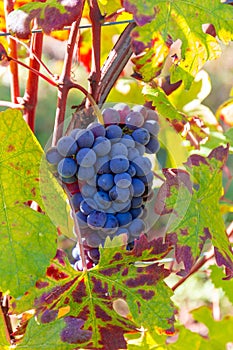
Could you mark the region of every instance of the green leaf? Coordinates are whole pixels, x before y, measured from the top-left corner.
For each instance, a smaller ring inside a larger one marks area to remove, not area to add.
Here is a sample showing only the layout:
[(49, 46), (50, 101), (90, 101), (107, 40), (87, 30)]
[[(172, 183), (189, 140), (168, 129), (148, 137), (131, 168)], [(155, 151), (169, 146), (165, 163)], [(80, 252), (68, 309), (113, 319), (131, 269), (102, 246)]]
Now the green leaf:
[(221, 321), (214, 321), (211, 310), (208, 307), (204, 306), (191, 312), (193, 316), (196, 321), (203, 323), (207, 326), (209, 331), (208, 336), (208, 340), (204, 339), (202, 341), (200, 348), (204, 350), (214, 349), (218, 350), (225, 349), (228, 342), (232, 342), (232, 338), (233, 316), (228, 316), (224, 317)]
[(121, 0), (117, 0), (113, 1), (109, 0), (98, 0), (98, 4), (101, 12), (103, 16), (109, 15), (116, 12), (117, 10), (121, 9)]
[(41, 160), (40, 171), (40, 187), (41, 195), (46, 213), (54, 224), (59, 230), (62, 234), (72, 239), (76, 239), (73, 232), (73, 220), (70, 214), (71, 210), (67, 196), (64, 191), (60, 184), (54, 176), (51, 168), (46, 158), (44, 153)]
[(20, 296), (31, 286), (35, 283), (38, 278), (44, 274), (51, 258), (55, 255), (56, 249), (56, 229), (46, 214), (42, 212), (38, 212), (29, 207), (28, 201), (35, 201), (43, 211), (44, 207), (41, 197), (39, 182), (39, 168), (43, 152), (39, 144), (29, 128), (23, 119), (21, 113), (16, 110), (8, 110), (0, 113), (0, 218), (1, 228), (0, 241), (1, 245), (0, 264), (0, 287), (2, 291), (9, 291), (12, 296)]
[[(134, 331), (142, 326), (152, 332), (158, 331), (164, 333), (172, 329), (174, 318), (174, 310), (171, 300), (172, 292), (163, 280), (170, 272), (155, 261), (168, 254), (169, 246), (163, 243), (161, 239), (155, 240), (148, 243), (144, 235), (139, 240), (135, 242), (135, 248), (131, 251), (126, 251), (125, 245), (117, 246), (119, 242), (119, 237), (111, 242), (107, 240), (106, 245), (115, 246), (111, 248), (100, 248), (100, 260), (99, 265), (85, 272), (77, 272), (71, 267), (64, 254), (59, 251), (51, 266), (47, 270), (46, 278), (40, 279), (37, 283), (37, 289), (31, 289), (28, 294), (16, 303), (16, 311), (20, 312), (26, 305), (36, 308), (38, 326), (34, 331), (43, 333), (44, 324), (50, 323), (56, 325), (62, 318), (68, 324), (78, 319), (82, 327), (83, 336), (72, 340), (75, 345), (84, 348), (104, 348), (114, 350), (125, 348), (126, 344), (123, 334)], [(138, 267), (133, 264), (138, 261), (150, 261), (154, 261), (154, 264), (144, 267)], [(60, 334), (59, 345), (60, 340), (64, 340), (64, 346), (72, 341), (64, 338), (64, 327)], [(25, 345), (23, 340), (21, 346)]]
[(225, 275), (222, 269), (216, 266), (210, 266), (211, 274), (211, 279), (213, 283), (216, 288), (221, 288), (225, 293), (231, 303), (233, 303), (233, 297), (232, 293), (233, 287), (233, 280), (231, 279), (224, 279), (225, 277)]
[(29, 39), (31, 32), (31, 21), (36, 19), (39, 27), (41, 27), (46, 34), (50, 34), (51, 31), (63, 29), (62, 28), (67, 25), (71, 25), (77, 18), (81, 14), (83, 6), (83, 0), (65, 1), (52, 0), (48, 0), (45, 2), (36, 2), (28, 3), (13, 11), (7, 16), (8, 29), (22, 39)]
[(153, 88), (148, 85), (147, 85), (143, 88), (142, 92), (147, 100), (152, 101), (153, 106), (155, 106), (158, 112), (163, 118), (168, 119), (172, 121), (180, 121), (185, 120), (185, 116), (180, 112), (178, 111), (174, 105), (170, 102), (168, 98), (162, 89), (158, 87), (157, 88)]
[(177, 341), (174, 343), (168, 345), (167, 348), (169, 350), (176, 350), (187, 349), (198, 350), (202, 349), (201, 345), (203, 340), (201, 336), (198, 334), (191, 331), (183, 326), (182, 326), (177, 327), (177, 328), (179, 336)]
[(0, 344), (1, 350), (9, 350), (10, 348), (10, 344), (7, 340), (6, 335), (6, 326), (4, 320), (3, 314), (1, 310), (0, 311)]
[[(169, 41), (175, 42), (178, 38), (182, 41), (181, 52), (177, 49), (177, 58), (173, 60), (171, 71), (171, 81), (174, 82), (183, 79), (186, 88), (189, 88), (193, 78), (201, 68), (207, 60), (212, 60), (218, 57), (221, 52), (220, 46), (216, 38), (204, 32), (203, 25), (208, 24), (212, 24), (219, 40), (226, 44), (233, 38), (232, 24), (233, 18), (233, 10), (232, 6), (226, 5), (217, 0), (164, 1), (158, 0), (147, 2), (139, 0), (124, 0), (123, 5), (127, 11), (133, 14), (136, 21), (140, 27), (135, 28), (132, 34), (135, 53), (140, 55), (134, 60), (136, 72), (142, 75), (144, 81), (149, 81), (155, 78), (157, 73), (163, 68), (168, 53)], [(162, 52), (162, 59), (156, 60), (158, 52)]]
[(195, 154), (190, 156), (185, 166), (188, 171), (176, 169), (164, 169), (164, 173), (166, 180), (159, 190), (156, 207), (156, 212), (163, 214), (170, 214), (167, 232), (167, 240), (176, 246), (176, 257), (178, 262), (184, 261), (185, 270), (189, 271), (193, 264), (200, 255), (204, 244), (207, 240), (211, 239), (215, 249), (216, 258), (219, 265), (224, 264), (231, 269), (233, 268), (231, 248), (225, 230), (224, 222), (220, 210), (219, 200), (222, 194), (222, 168), (225, 163), (229, 149), (221, 146), (212, 151), (207, 158)]

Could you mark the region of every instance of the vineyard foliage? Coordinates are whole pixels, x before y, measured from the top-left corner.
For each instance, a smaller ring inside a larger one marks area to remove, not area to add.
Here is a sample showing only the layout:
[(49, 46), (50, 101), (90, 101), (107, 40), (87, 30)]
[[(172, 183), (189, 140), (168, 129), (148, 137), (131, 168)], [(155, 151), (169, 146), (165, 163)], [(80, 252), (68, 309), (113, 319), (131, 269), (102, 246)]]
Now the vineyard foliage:
[[(14, 348), (35, 350), (72, 349), (136, 350), (159, 349), (228, 349), (232, 346), (233, 304), (232, 294), (233, 260), (232, 248), (233, 220), (233, 105), (231, 96), (214, 111), (203, 103), (211, 89), (210, 78), (204, 69), (207, 62), (218, 59), (223, 49), (233, 40), (233, 7), (230, 1), (210, 0), (169, 1), (117, 0), (80, 0), (70, 1), (56, 0), (38, 1), (4, 0), (0, 6), (0, 30), (4, 35), (0, 36), (1, 61), (3, 70), (9, 69), (12, 101), (0, 101), (0, 105), (4, 107), (0, 113), (0, 241), (1, 245), (0, 266), (0, 348), (6, 350)], [(64, 125), (67, 97), (71, 89), (78, 89), (86, 96), (81, 104), (71, 109), (68, 129), (87, 126), (93, 119), (93, 114), (87, 114), (91, 104), (97, 115), (105, 102), (125, 102), (131, 105), (140, 103), (157, 112), (160, 126), (159, 136), (160, 148), (158, 153), (149, 156), (153, 165), (154, 178), (153, 185), (154, 199), (148, 206), (147, 232), (142, 232), (130, 250), (125, 234), (106, 239), (105, 244), (99, 246), (100, 260), (94, 267), (76, 271), (72, 265), (71, 250), (76, 243), (80, 244), (80, 230), (74, 217), (74, 209), (59, 181), (52, 173), (44, 152), (34, 133), (34, 125), (36, 114), (38, 76), (58, 90), (58, 96), (53, 135), (48, 143), (54, 145), (66, 130)], [(44, 64), (42, 40), (45, 35), (54, 37), (62, 41), (65, 48), (65, 57), (59, 75)], [(195, 291), (188, 288), (191, 277), (200, 283), (198, 303), (184, 312), (186, 303)], [(76, 63), (89, 74), (87, 91), (78, 75), (74, 79), (71, 70)], [(22, 98), (22, 83), (18, 75), (22, 65), (29, 70), (24, 96)], [(201, 297), (207, 282), (215, 293), (206, 300)], [(17, 52), (26, 45), (27, 49), (23, 59)], [(185, 295), (179, 300), (179, 291), (182, 287)], [(79, 25), (88, 25), (79, 32)], [(63, 29), (71, 25), (69, 31)]]

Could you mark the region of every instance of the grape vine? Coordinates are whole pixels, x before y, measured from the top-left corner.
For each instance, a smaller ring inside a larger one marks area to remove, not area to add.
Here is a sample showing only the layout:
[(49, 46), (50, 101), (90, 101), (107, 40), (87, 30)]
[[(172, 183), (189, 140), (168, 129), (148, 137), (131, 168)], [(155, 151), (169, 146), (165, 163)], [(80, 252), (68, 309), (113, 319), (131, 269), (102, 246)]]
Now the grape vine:
[[(233, 142), (232, 95), (214, 111), (212, 106), (203, 105), (211, 89), (210, 78), (205, 69), (205, 63), (218, 59), (224, 49), (233, 40), (233, 9), (231, 1), (212, 0), (167, 1), (117, 0), (34, 1), (4, 0), (4, 7), (0, 8), (0, 51), (1, 71), (9, 78), (0, 80), (2, 85), (8, 79), (11, 98), (0, 100), (0, 241), (2, 249), (0, 256), (0, 349), (100, 349), (111, 350), (130, 349), (230, 349), (233, 345), (231, 332), (233, 319), (231, 290), (233, 271), (232, 237), (233, 231), (233, 169), (232, 164)], [(53, 119), (53, 127), (47, 131), (51, 136), (43, 150), (37, 139), (37, 126), (44, 123), (38, 116), (38, 106), (44, 86), (57, 92), (55, 118), (44, 108), (48, 120)], [(56, 37), (64, 46), (64, 57), (58, 66), (46, 58), (47, 37)], [(75, 106), (69, 107), (69, 98), (75, 95)]]

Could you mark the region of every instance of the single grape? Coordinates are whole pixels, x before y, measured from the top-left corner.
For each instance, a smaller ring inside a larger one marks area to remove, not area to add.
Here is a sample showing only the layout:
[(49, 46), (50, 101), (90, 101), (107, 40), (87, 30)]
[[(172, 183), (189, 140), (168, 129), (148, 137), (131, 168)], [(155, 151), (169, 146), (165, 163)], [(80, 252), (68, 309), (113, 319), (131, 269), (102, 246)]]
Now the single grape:
[(95, 176), (95, 170), (93, 166), (89, 167), (86, 167), (80, 166), (78, 170), (77, 175), (76, 175), (78, 179), (82, 181), (90, 179)]
[(86, 198), (80, 202), (80, 210), (83, 214), (88, 215), (95, 209), (97, 209), (95, 201), (91, 198)]
[(94, 200), (96, 204), (99, 209), (104, 209), (104, 210), (108, 209), (111, 205), (111, 199), (109, 198), (109, 194), (106, 192), (101, 190), (97, 192), (96, 193), (94, 196)]
[(91, 186), (96, 187), (97, 181), (97, 175), (96, 174), (91, 178), (86, 180), (86, 183), (90, 185)]
[(119, 141), (122, 136), (122, 129), (117, 125), (109, 125), (106, 129), (106, 136), (108, 139), (114, 141), (112, 142), (116, 142)]
[(145, 145), (146, 149), (146, 153), (150, 154), (154, 154), (158, 152), (160, 148), (160, 145), (158, 139), (154, 137), (151, 137), (149, 142)]
[(85, 129), (87, 130), (82, 130), (78, 131), (75, 137), (77, 143), (80, 148), (91, 148), (94, 142), (94, 135), (91, 130)]
[(57, 144), (57, 149), (60, 154), (64, 157), (68, 157), (73, 155), (77, 152), (78, 148), (78, 146), (73, 137), (69, 136), (64, 136), (60, 138)]
[(137, 178), (133, 178), (132, 181), (133, 191), (133, 195), (134, 197), (138, 197), (142, 196), (145, 190), (145, 186), (143, 182)]
[(100, 175), (98, 178), (97, 183), (99, 187), (105, 191), (108, 191), (113, 187), (114, 183), (114, 178), (112, 174), (105, 173), (105, 174)]
[(158, 121), (158, 115), (155, 111), (151, 109), (147, 109), (147, 113), (146, 118), (148, 120), (154, 120)]
[(133, 165), (136, 170), (136, 175), (139, 176), (145, 176), (149, 174), (151, 172), (152, 164), (149, 158), (140, 156), (134, 159), (131, 164)]
[(107, 213), (107, 218), (103, 229), (105, 233), (107, 233), (111, 234), (116, 232), (118, 228), (119, 224), (118, 225), (118, 221), (117, 219), (113, 214)]
[(135, 142), (141, 143), (140, 144), (144, 145), (148, 143), (150, 139), (150, 135), (148, 130), (144, 128), (139, 128), (135, 130), (134, 130), (132, 134), (132, 138), (136, 141)]
[(98, 157), (97, 158), (95, 165), (96, 173), (99, 174), (106, 174), (111, 172), (110, 167), (110, 159), (108, 155), (104, 155), (106, 156)]
[(138, 128), (142, 126), (144, 122), (144, 118), (142, 114), (136, 111), (132, 111), (127, 115), (126, 120), (126, 125), (129, 129), (133, 130)]
[(140, 234), (143, 233), (146, 227), (146, 226), (143, 220), (142, 220), (138, 218), (134, 219), (131, 223), (128, 228), (129, 232), (132, 237), (139, 237)]
[(89, 124), (87, 128), (87, 129), (91, 130), (94, 135), (95, 139), (96, 138), (100, 136), (105, 136), (106, 131), (104, 126), (101, 124), (97, 122), (92, 122), (94, 123)]
[(116, 217), (119, 223), (119, 226), (125, 226), (129, 224), (132, 220), (132, 216), (130, 212), (126, 212), (124, 213), (118, 213), (117, 212)]
[(160, 128), (158, 122), (155, 120), (148, 120), (143, 124), (143, 128), (145, 128), (149, 133), (155, 137), (157, 136)]
[(52, 147), (48, 149), (46, 153), (46, 159), (49, 163), (53, 165), (57, 165), (63, 158), (63, 156), (58, 152), (57, 147)]
[(129, 166), (129, 160), (124, 156), (114, 156), (110, 161), (110, 168), (112, 172), (116, 174), (119, 173), (126, 172), (128, 170)]
[(77, 193), (75, 193), (71, 198), (72, 203), (74, 207), (74, 208), (76, 211), (80, 209), (80, 204), (83, 200), (83, 197), (81, 193), (79, 192)]
[(76, 161), (71, 158), (64, 158), (58, 163), (57, 168), (58, 173), (62, 178), (66, 178), (73, 177), (76, 173), (78, 169), (78, 165), (77, 165)]
[(88, 184), (84, 184), (81, 189), (81, 191), (83, 198), (92, 197), (92, 199), (94, 195), (97, 191), (96, 187), (94, 186), (92, 186)]
[(95, 229), (95, 228), (99, 228), (104, 227), (107, 217), (106, 213), (97, 210), (93, 210), (87, 217), (87, 222), (88, 226)]
[(120, 115), (116, 109), (112, 108), (105, 108), (102, 113), (104, 122), (105, 125), (114, 124), (119, 124), (120, 122)]
[(128, 172), (122, 172), (124, 173), (116, 174), (114, 177), (114, 181), (117, 186), (118, 187), (122, 188), (126, 188), (130, 186), (132, 182), (132, 179)]
[(110, 152), (111, 148), (111, 143), (109, 139), (105, 137), (100, 136), (96, 138), (94, 143), (93, 146), (93, 150), (95, 151), (96, 155), (101, 157), (106, 155)]
[(126, 146), (122, 143), (120, 142), (116, 142), (118, 143), (113, 144), (111, 150), (109, 154), (111, 158), (112, 157), (113, 157), (121, 155), (126, 156), (128, 155), (128, 150)]
[(85, 167), (89, 167), (94, 165), (96, 161), (96, 154), (92, 149), (88, 148), (81, 148), (78, 152), (76, 156), (77, 163), (82, 166)]
[(147, 108), (145, 106), (141, 105), (135, 105), (134, 107), (133, 105), (132, 111), (141, 113), (143, 115), (144, 119), (147, 117)]
[(137, 157), (140, 156), (138, 149), (134, 148), (136, 147), (131, 148), (133, 147), (129, 147), (128, 150), (128, 157), (129, 161), (131, 161)]
[(93, 261), (94, 263), (98, 263), (100, 256), (99, 249), (97, 248), (92, 248), (88, 250), (87, 254), (89, 259)]

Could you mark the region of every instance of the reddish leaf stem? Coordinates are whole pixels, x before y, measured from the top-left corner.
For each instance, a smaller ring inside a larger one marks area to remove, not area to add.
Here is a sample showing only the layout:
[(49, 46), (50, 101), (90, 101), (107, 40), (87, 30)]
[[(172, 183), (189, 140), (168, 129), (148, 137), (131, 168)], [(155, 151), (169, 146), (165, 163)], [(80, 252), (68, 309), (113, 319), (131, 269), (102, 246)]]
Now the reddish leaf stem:
[(101, 22), (103, 18), (100, 11), (97, 0), (90, 0), (90, 16), (92, 27), (92, 60), (91, 71), (89, 79), (90, 84), (89, 87), (89, 93), (94, 97), (92, 98), (96, 99), (97, 86), (98, 86), (101, 76), (100, 66), (101, 54)]
[(73, 55), (74, 50), (79, 29), (80, 22), (82, 17), (82, 13), (85, 0), (82, 0), (80, 4), (80, 10), (79, 15), (76, 21), (72, 24), (68, 41), (66, 53), (64, 59), (64, 63), (63, 68), (58, 84), (58, 96), (56, 113), (55, 118), (53, 136), (52, 145), (56, 145), (57, 141), (59, 140), (63, 133), (63, 127), (62, 127), (65, 117), (66, 105), (68, 93), (72, 85), (70, 76), (72, 67)]
[(25, 91), (23, 99), (25, 102), (25, 107), (24, 118), (34, 133), (35, 119), (36, 108), (37, 104), (38, 92), (39, 77), (37, 73), (35, 75), (34, 71), (39, 71), (40, 67), (40, 63), (35, 59), (35, 56), (41, 58), (42, 53), (43, 39), (43, 33), (37, 33), (32, 35), (31, 44), (31, 51), (36, 54), (30, 58), (29, 66), (32, 70), (30, 68), (29, 72)]
[[(19, 81), (18, 72), (18, 67), (17, 63), (13, 60), (11, 60), (10, 63), (10, 78), (11, 84), (10, 82), (11, 90), (11, 99), (13, 103), (18, 103), (17, 99), (20, 95)], [(9, 51), (9, 55), (14, 58), (17, 59), (17, 44), (12, 38), (8, 38), (8, 42), (9, 46), (8, 47)], [(14, 1), (12, 0), (5, 0), (4, 2), (4, 6), (5, 18), (7, 18), (8, 14), (14, 10)]]
[(32, 67), (31, 67), (24, 63), (10, 56), (8, 56), (8, 60), (10, 61), (14, 61), (15, 62), (19, 65), (24, 66), (22, 67), (26, 68), (36, 75), (40, 76), (42, 78), (50, 84), (54, 86), (58, 86), (58, 83), (57, 82), (52, 80)]

